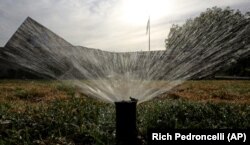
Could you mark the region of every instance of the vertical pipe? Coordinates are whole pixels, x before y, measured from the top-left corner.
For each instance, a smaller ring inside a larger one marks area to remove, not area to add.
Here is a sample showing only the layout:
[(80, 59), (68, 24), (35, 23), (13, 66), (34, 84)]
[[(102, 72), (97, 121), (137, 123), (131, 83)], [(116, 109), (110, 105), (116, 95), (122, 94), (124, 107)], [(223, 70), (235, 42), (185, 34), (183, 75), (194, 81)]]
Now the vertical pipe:
[(150, 50), (150, 16), (149, 18), (149, 52)]
[(136, 119), (136, 107), (137, 101), (124, 101), (120, 102), (115, 102), (116, 108), (116, 141), (117, 145), (137, 145), (137, 138)]

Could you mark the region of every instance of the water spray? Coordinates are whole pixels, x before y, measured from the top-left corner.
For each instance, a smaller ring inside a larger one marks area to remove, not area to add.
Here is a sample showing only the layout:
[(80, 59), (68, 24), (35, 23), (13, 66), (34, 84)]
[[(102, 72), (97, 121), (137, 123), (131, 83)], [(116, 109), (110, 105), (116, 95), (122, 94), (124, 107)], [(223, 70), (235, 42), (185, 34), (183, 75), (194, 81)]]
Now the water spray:
[[(86, 93), (108, 102), (115, 102), (116, 108), (116, 132), (117, 144), (124, 145), (137, 145), (136, 108), (137, 100), (132, 98), (127, 98), (132, 94), (137, 97), (139, 102), (147, 101), (167, 92), (176, 86), (190, 79), (200, 79), (215, 73), (228, 64), (235, 60), (243, 57), (250, 53), (249, 37), (250, 19), (246, 18), (236, 22), (232, 21), (230, 25), (225, 24), (217, 28), (217, 23), (211, 23), (201, 29), (196, 29), (192, 27), (191, 32), (186, 29), (182, 29), (178, 35), (170, 38), (168, 51), (132, 52), (110, 52), (78, 46), (74, 46), (48, 29), (32, 19), (28, 17), (13, 35), (0, 52), (0, 60), (9, 65), (17, 70), (21, 68), (28, 71), (46, 76), (50, 79), (63, 80), (74, 80), (73, 85), (77, 86), (82, 93)], [(222, 18), (221, 22), (225, 21)]]
[(116, 141), (117, 145), (137, 145), (138, 143), (137, 138), (136, 119), (136, 110), (137, 100), (132, 98), (129, 98), (132, 100), (128, 101), (115, 102), (116, 110)]

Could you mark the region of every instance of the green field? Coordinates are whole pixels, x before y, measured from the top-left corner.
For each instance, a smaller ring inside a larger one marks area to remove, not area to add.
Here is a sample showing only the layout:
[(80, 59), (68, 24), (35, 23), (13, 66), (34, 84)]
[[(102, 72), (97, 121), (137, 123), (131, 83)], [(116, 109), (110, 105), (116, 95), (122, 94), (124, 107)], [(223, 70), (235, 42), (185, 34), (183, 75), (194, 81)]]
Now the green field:
[[(113, 104), (108, 104), (98, 100), (90, 98), (78, 93), (74, 87), (67, 86), (55, 81), (33, 81), (11, 80), (0, 80), (0, 144), (6, 145), (11, 144), (36, 144), (40, 145), (55, 144), (63, 145), (86, 144), (115, 144), (115, 112)], [(173, 89), (168, 94), (164, 94), (150, 101), (137, 105), (137, 123), (139, 138), (146, 145), (147, 129), (152, 128), (250, 128), (250, 81), (210, 81), (189, 81)]]

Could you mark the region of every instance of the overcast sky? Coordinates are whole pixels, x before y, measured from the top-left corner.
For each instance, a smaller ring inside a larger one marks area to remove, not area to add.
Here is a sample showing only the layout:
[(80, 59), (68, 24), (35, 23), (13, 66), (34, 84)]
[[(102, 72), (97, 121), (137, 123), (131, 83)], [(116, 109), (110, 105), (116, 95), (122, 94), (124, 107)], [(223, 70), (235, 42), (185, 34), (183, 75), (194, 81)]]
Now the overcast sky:
[(157, 50), (164, 49), (164, 40), (167, 36), (170, 28), (172, 24), (182, 24), (187, 18), (191, 18), (199, 15), (199, 13), (214, 6), (223, 7), (229, 6), (232, 8), (241, 10), (243, 12), (250, 11), (250, 0), (0, 0), (0, 46), (4, 46), (8, 40), (25, 19), (29, 16), (62, 37), (67, 41), (74, 45), (78, 45), (110, 51), (139, 51), (148, 49), (148, 37), (146, 34), (146, 27), (149, 14), (151, 18), (151, 50)]

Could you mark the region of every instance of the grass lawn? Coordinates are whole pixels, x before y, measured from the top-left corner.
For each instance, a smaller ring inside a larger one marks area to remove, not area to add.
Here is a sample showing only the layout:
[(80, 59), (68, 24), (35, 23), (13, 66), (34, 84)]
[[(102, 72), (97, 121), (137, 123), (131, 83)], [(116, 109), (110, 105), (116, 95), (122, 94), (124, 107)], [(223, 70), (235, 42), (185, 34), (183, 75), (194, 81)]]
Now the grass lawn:
[[(0, 144), (6, 145), (11, 144), (36, 144), (40, 145), (55, 144), (63, 145), (86, 144), (115, 144), (115, 115), (114, 105), (110, 104), (78, 94), (75, 88), (52, 81), (0, 80)], [(152, 128), (250, 128), (250, 81), (239, 81), (207, 80), (205, 81), (189, 81), (173, 89), (167, 94), (163, 94), (150, 101), (142, 103), (137, 106), (137, 124), (139, 137), (145, 145), (146, 143), (147, 129)]]

